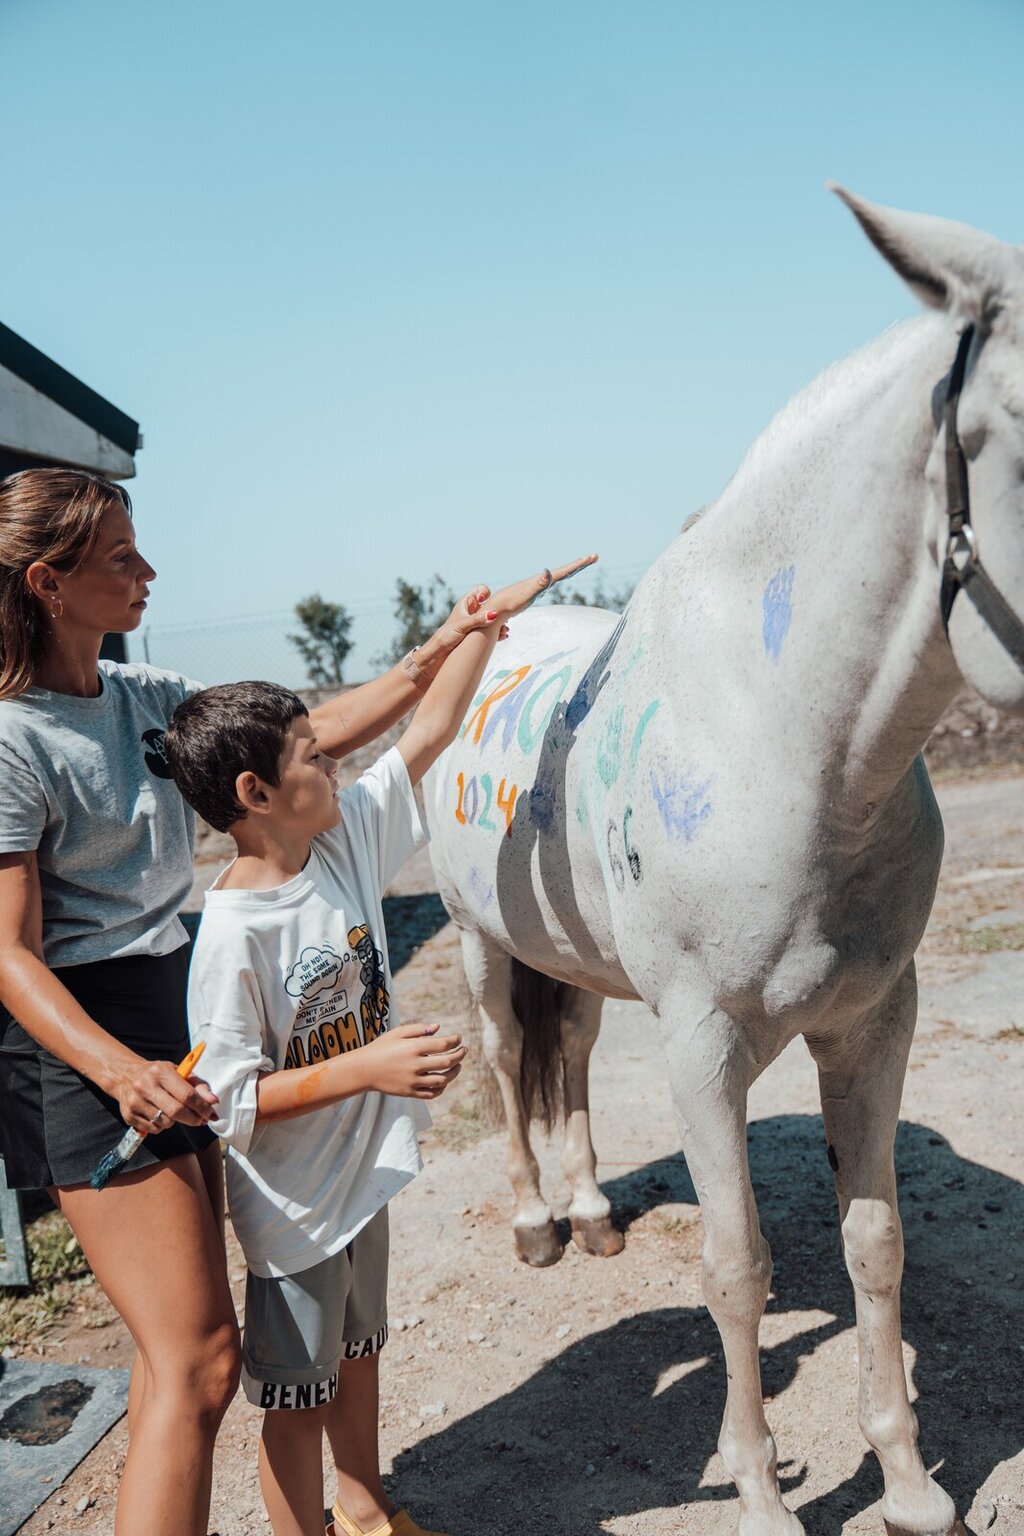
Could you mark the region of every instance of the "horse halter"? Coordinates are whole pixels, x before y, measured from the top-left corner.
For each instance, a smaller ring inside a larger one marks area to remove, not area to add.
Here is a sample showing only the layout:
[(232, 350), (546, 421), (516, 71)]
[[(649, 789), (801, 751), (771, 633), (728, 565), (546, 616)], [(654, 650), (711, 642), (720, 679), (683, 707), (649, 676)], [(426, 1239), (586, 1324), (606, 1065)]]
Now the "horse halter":
[(958, 435), (957, 422), (958, 406), (975, 327), (969, 324), (963, 331), (950, 375), (944, 410), (948, 528), (940, 591), (940, 605), (944, 627), (947, 631), (954, 601), (959, 591), (963, 590), (987, 625), (1020, 669), (1024, 671), (1024, 627), (988, 574), (979, 559), (977, 539), (970, 520), (970, 501), (967, 462)]

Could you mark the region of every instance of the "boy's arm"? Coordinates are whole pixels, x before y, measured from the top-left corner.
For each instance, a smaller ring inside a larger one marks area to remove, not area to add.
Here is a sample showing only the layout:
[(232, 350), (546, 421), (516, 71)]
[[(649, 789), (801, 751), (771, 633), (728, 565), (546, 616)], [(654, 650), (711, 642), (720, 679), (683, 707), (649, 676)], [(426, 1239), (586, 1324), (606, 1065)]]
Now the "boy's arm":
[(592, 564), (598, 556), (592, 555), (552, 571), (548, 570), (507, 587), (489, 597), (489, 612), (496, 616), (489, 627), (467, 636), (443, 664), (407, 729), (397, 744), (413, 784), (418, 782), (441, 753), (454, 741), (477, 688), (504, 622), (524, 610), (547, 588)]
[(438, 1025), (414, 1024), (397, 1027), (359, 1049), (306, 1068), (294, 1068), (261, 1075), (257, 1084), (256, 1124), (293, 1118), (371, 1090), (396, 1096), (429, 1099), (437, 1098), (458, 1074), (466, 1052), (458, 1035), (438, 1037)]
[(415, 651), (415, 657), (406, 658), (375, 679), (324, 702), (309, 713), (319, 748), (329, 756), (341, 758), (381, 735), (419, 702), (449, 656), (456, 651), (466, 637), (491, 625), (494, 620), (487, 618), (489, 588), (482, 583), (461, 598), (446, 621)]

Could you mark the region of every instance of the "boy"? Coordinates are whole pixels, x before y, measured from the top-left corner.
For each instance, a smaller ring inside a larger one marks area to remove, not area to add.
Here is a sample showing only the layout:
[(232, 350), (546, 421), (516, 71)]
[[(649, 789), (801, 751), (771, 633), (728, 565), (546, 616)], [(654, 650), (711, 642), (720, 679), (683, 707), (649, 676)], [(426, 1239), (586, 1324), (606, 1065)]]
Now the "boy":
[(380, 899), (399, 867), (426, 838), (412, 788), (456, 735), (505, 620), (587, 561), (510, 586), (491, 600), (490, 627), (467, 636), (431, 680), (419, 678), (426, 695), (400, 741), (351, 788), (338, 795), (335, 763), (319, 754), (305, 707), (296, 696), (269, 683), (244, 683), (205, 690), (179, 705), (166, 735), (166, 749), (180, 792), (213, 827), (232, 833), (238, 855), (208, 894), (191, 968), (189, 1003), (191, 1038), (207, 1042), (203, 1073), (219, 1096), (219, 1118), (210, 1123), (228, 1143), (228, 1190), (232, 1218), (248, 1267), (242, 1377), (247, 1397), (266, 1409), (260, 1451), (260, 1482), (275, 1536), (323, 1536), (322, 1434), (328, 1434), (338, 1473), (333, 1536), (431, 1536), (390, 1503), (381, 1484), (377, 1441), (378, 1353), (386, 1339), (387, 1201), (421, 1169), (416, 1132), (430, 1121), (422, 1101), (437, 1097), (458, 1073), (465, 1052), (457, 1035), (439, 1037), (434, 1026), (396, 1025)]

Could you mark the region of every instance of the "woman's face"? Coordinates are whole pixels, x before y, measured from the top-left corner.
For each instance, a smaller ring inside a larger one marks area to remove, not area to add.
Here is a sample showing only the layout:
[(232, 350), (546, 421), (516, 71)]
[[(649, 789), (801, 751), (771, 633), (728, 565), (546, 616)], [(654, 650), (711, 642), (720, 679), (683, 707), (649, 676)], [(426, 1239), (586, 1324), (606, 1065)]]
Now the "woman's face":
[[(139, 626), (145, 612), (149, 586), (156, 573), (138, 551), (132, 520), (124, 506), (115, 506), (104, 514), (95, 546), (86, 560), (71, 574), (51, 573), (57, 588), (48, 604), (52, 614), (55, 608), (61, 615), (53, 620), (55, 625), (75, 626), (103, 632), (131, 632)], [(61, 613), (56, 598), (64, 606)]]

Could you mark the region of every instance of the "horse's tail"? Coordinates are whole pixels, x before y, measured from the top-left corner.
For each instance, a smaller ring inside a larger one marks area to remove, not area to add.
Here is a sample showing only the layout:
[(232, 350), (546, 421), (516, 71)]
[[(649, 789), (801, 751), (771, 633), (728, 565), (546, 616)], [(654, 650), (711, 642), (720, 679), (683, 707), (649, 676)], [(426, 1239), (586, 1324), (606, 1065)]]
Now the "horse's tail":
[(523, 1044), (520, 1074), (520, 1086), (527, 1122), (536, 1117), (549, 1133), (562, 1115), (564, 1100), (564, 1070), (561, 1053), (560, 1023), (566, 985), (512, 958), (511, 999), (513, 1009), (523, 1029)]

